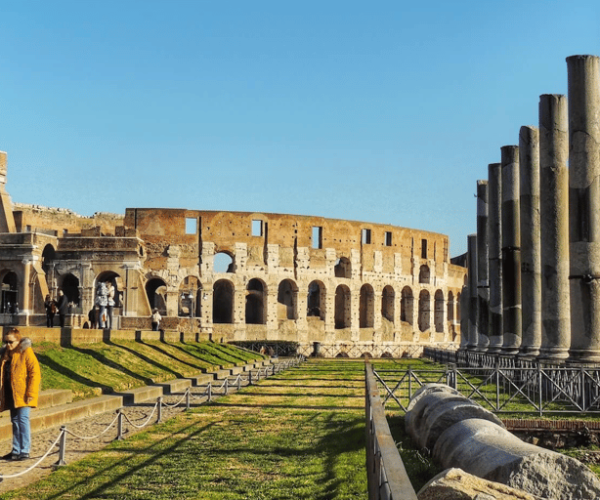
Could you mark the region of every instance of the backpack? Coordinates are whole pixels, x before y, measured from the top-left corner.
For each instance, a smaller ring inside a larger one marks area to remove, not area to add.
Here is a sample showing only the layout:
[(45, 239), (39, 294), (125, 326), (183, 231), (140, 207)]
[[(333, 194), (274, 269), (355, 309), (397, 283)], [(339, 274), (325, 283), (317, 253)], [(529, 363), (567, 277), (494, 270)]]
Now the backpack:
[(55, 301), (52, 301), (50, 307), (50, 311), (52, 314), (56, 314), (57, 310), (57, 306)]

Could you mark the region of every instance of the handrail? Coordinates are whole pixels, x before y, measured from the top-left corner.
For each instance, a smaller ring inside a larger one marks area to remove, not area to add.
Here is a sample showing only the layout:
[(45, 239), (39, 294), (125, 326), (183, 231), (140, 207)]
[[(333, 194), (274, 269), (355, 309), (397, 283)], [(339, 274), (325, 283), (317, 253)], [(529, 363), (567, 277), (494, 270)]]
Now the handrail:
[(378, 389), (371, 364), (367, 361), (365, 365), (366, 399), (366, 407), (367, 471), (369, 500), (417, 500), (417, 496), (411, 483), (391, 433), (380, 398)]

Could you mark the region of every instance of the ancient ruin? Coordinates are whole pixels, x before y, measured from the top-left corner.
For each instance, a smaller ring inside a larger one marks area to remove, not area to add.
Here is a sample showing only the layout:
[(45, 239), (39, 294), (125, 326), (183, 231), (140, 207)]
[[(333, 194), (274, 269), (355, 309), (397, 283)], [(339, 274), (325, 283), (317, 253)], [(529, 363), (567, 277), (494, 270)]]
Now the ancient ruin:
[[(124, 215), (98, 213), (88, 218), (67, 210), (13, 203), (6, 189), (7, 155), (0, 152), (0, 277), (2, 288), (0, 321), (4, 324), (46, 326), (44, 299), (48, 293), (54, 299), (61, 288), (70, 302), (65, 326), (84, 328), (95, 326), (117, 329), (150, 330), (152, 309), (157, 308), (162, 317), (161, 328), (226, 341), (286, 340), (300, 343), (300, 352), (311, 355), (316, 342), (324, 356), (399, 356), (420, 354), (422, 346), (434, 342), (449, 345), (460, 340), (460, 296), (467, 269), (450, 263), (448, 236), (429, 232), (379, 224), (294, 215), (174, 209), (127, 208)], [(101, 282), (112, 288), (113, 307), (105, 298), (97, 301)]]

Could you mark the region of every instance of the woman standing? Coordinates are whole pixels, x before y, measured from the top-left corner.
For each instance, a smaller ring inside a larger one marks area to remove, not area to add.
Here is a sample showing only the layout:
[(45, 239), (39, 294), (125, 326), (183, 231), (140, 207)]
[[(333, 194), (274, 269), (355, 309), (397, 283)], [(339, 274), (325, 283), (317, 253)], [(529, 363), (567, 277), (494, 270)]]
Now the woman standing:
[(33, 342), (28, 338), (22, 338), (17, 328), (11, 328), (4, 336), (4, 345), (0, 350), (0, 411), (10, 410), (13, 435), (12, 452), (1, 458), (8, 460), (23, 460), (28, 459), (31, 447), (30, 414), (30, 407), (37, 407), (41, 374), (39, 364), (31, 346)]

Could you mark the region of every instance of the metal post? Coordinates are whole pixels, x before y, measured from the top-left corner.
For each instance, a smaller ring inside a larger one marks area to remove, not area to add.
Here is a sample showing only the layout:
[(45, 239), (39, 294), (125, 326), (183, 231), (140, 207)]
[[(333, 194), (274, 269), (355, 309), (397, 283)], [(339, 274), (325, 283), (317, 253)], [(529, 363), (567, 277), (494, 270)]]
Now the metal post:
[(580, 368), (581, 392), (581, 409), (582, 411), (586, 411), (587, 404), (586, 401), (585, 379), (585, 370), (583, 366)]
[(249, 373), (248, 377), (249, 385), (252, 385), (253, 384), (252, 379), (252, 370), (251, 370), (247, 373)]
[(66, 453), (66, 437), (67, 433), (66, 430), (66, 426), (61, 426), (60, 430), (61, 432), (59, 444), (59, 456), (58, 461), (53, 466), (58, 467), (66, 465), (65, 455)]
[(191, 392), (191, 388), (187, 388), (186, 393), (186, 411), (189, 411), (190, 407)]
[(224, 391), (224, 395), (228, 395), (229, 379), (225, 379), (224, 387), (225, 387)]
[(123, 434), (123, 415), (121, 409), (117, 410), (118, 417), (117, 424), (117, 440), (122, 440), (124, 439)]
[(238, 375), (237, 382), (237, 390), (239, 391), (241, 388), (241, 377), (242, 376)]
[(157, 400), (158, 410), (157, 415), (158, 415), (157, 419), (157, 423), (159, 423), (161, 422), (162, 414), (162, 395), (160, 398), (159, 396)]
[(211, 402), (212, 398), (212, 384), (213, 383), (209, 382), (207, 387), (208, 395), (208, 402)]

